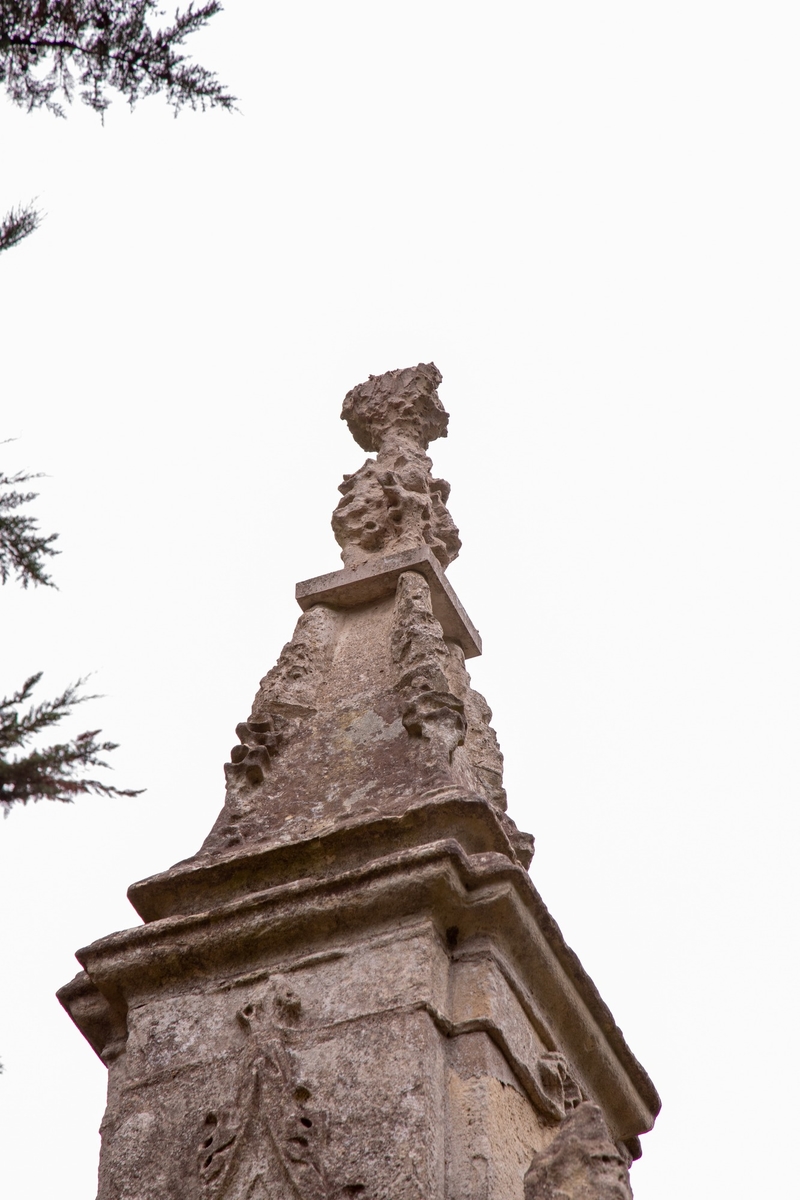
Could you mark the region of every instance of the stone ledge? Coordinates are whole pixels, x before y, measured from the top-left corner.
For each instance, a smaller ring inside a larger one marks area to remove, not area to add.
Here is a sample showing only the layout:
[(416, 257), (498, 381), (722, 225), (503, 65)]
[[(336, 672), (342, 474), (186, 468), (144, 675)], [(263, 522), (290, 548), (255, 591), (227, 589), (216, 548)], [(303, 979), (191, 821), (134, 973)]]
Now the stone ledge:
[(145, 922), (208, 911), (230, 901), (280, 885), (313, 877), (317, 880), (365, 865), (386, 853), (421, 846), (451, 835), (457, 828), (459, 841), (468, 855), (494, 850), (527, 867), (531, 860), (516, 853), (512, 839), (520, 836), (511, 820), (482, 797), (457, 792), (421, 796), (398, 815), (371, 813), (351, 819), (331, 821), (329, 825), (299, 837), (238, 846), (228, 852), (196, 856), (165, 871), (135, 883), (128, 888), (128, 900)]
[(394, 594), (400, 574), (412, 570), (422, 574), (430, 586), (433, 611), (443, 630), (445, 638), (456, 641), (463, 649), (465, 658), (478, 657), (482, 652), (481, 638), (444, 574), (441, 565), (427, 546), (422, 546), (368, 562), (356, 568), (348, 568), (300, 582), (296, 585), (296, 599), (303, 612), (319, 603), (341, 608), (350, 608)]
[[(571, 1064), (587, 1093), (600, 1101), (617, 1136), (629, 1139), (650, 1129), (661, 1105), (652, 1083), (627, 1046), (608, 1009), (563, 938), (524, 870), (496, 851), (469, 856), (452, 837), (424, 847), (400, 851), (334, 877), (308, 879), (280, 885), (221, 906), (210, 912), (163, 919), (104, 938), (78, 952), (77, 958), (103, 996), (118, 1010), (167, 984), (173, 990), (198, 987), (205, 980), (263, 965), (290, 945), (295, 953), (312, 953), (382, 928), (393, 928), (428, 912), (444, 937), (446, 929), (459, 929), (458, 944), (491, 936), (516, 977), (547, 1015), (555, 1043)], [(82, 1016), (65, 1003), (80, 1029)]]

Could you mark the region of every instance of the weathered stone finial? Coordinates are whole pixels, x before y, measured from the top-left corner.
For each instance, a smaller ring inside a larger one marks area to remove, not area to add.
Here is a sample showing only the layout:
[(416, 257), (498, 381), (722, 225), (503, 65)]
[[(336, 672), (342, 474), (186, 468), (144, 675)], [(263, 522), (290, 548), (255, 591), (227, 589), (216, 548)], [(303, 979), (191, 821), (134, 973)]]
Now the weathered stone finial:
[(442, 406), (437, 390), (443, 376), (433, 362), (414, 367), (393, 370), (378, 376), (370, 375), (367, 381), (355, 386), (345, 397), (341, 416), (359, 446), (368, 451), (380, 451), (385, 441), (393, 436), (408, 439), (425, 451), (431, 441), (447, 436), (448, 414)]
[(343, 497), (333, 515), (332, 524), (346, 566), (357, 567), (373, 558), (427, 544), (445, 568), (458, 554), (461, 544), (458, 531), (446, 507), (450, 489), (446, 481), (432, 478), (430, 460), (425, 453), (430, 441), (447, 435), (448, 416), (436, 391), (443, 376), (433, 363), (386, 372), (354, 387), (345, 398), (341, 415), (359, 445), (364, 449), (377, 452), (377, 460), (369, 459), (354, 475), (346, 475), (339, 489)]

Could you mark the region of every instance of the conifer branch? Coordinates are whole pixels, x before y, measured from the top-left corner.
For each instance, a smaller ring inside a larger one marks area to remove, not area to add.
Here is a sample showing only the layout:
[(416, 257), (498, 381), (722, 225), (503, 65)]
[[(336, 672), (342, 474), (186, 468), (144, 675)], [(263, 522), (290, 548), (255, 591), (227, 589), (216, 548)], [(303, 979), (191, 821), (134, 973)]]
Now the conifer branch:
[(41, 213), (32, 204), (12, 208), (0, 222), (0, 253), (17, 245), (26, 237), (37, 229), (41, 220)]
[(41, 474), (18, 473), (9, 477), (0, 471), (0, 553), (0, 583), (5, 584), (13, 573), (25, 589), (30, 583), (52, 587), (56, 586), (44, 569), (44, 558), (60, 553), (52, 545), (59, 535), (53, 534), (43, 538), (39, 533), (36, 518), (16, 511), (22, 506), (29, 503), (37, 497), (38, 493), (16, 490), (20, 485), (41, 477)]
[(11, 758), (8, 753), (26, 747), (37, 734), (54, 725), (70, 714), (75, 706), (98, 697), (79, 694), (85, 679), (67, 687), (56, 699), (32, 705), (23, 711), (41, 677), (41, 672), (28, 678), (20, 689), (0, 702), (0, 806), (6, 816), (14, 804), (46, 799), (70, 803), (76, 795), (94, 793), (109, 796), (137, 796), (142, 790), (118, 789), (93, 778), (80, 777), (79, 772), (83, 769), (109, 766), (100, 756), (117, 748), (117, 743), (96, 741), (100, 730), (84, 732), (71, 741), (53, 745)]
[(118, 90), (132, 106), (143, 97), (162, 93), (177, 113), (182, 107), (235, 109), (236, 100), (209, 70), (193, 62), (181, 50), (187, 38), (205, 26), (222, 9), (219, 0), (211, 0), (175, 13), (172, 23), (155, 30), (150, 24), (164, 14), (156, 0), (2, 0), (0, 7), (0, 81), (12, 101), (30, 111), (41, 106), (59, 116), (65, 116), (61, 101), (71, 104), (77, 86), (81, 100), (102, 115), (110, 103), (108, 89)]

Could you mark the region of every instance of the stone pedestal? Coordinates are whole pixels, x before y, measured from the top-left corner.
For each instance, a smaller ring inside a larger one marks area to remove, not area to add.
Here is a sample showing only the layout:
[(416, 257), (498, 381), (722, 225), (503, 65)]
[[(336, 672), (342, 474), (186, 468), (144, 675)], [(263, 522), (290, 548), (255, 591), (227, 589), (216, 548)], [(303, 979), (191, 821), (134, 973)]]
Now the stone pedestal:
[[(378, 461), (368, 460), (366, 498), (349, 476), (334, 527), (345, 548), (345, 571), (297, 585), (302, 614), (293, 638), (263, 682), (228, 763), (226, 805), (198, 855), (128, 890), (144, 925), (102, 939), (77, 954), (83, 970), (58, 996), (109, 1070), (108, 1110), (104, 1119), (98, 1200), (345, 1200), (550, 1200), (621, 1200), (630, 1195), (626, 1169), (658, 1112), (659, 1099), (573, 952), (568, 948), (527, 874), (533, 843), (506, 815), (500, 756), (486, 703), (471, 687), (464, 660), (480, 652), (480, 637), (441, 573), (459, 540), (444, 506), (445, 489), (408, 450), (415, 411), (437, 405), (435, 367), (381, 376), (350, 404), (351, 426), (366, 440), (364, 410), (380, 432)], [(382, 386), (385, 411), (402, 413), (399, 427), (379, 418)]]

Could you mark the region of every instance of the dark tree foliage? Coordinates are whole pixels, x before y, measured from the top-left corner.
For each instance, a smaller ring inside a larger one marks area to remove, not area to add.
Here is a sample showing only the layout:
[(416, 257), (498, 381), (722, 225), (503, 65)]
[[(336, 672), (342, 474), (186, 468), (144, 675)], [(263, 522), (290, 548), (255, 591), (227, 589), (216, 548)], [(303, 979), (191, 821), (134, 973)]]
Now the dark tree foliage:
[[(41, 677), (40, 672), (28, 678), (21, 689), (0, 701), (0, 806), (6, 816), (14, 804), (44, 799), (69, 802), (77, 795), (91, 792), (107, 795), (134, 796), (138, 791), (117, 789), (92, 778), (81, 777), (81, 772), (87, 768), (108, 766), (100, 756), (118, 747), (116, 743), (96, 741), (100, 730), (86, 731), (71, 741), (13, 756), (15, 751), (25, 749), (35, 737), (70, 714), (75, 706), (97, 697), (79, 694), (85, 680), (69, 686), (56, 699), (32, 705), (23, 711)], [(19, 485), (39, 477), (25, 472), (10, 476), (0, 473), (0, 581), (4, 585), (13, 574), (24, 588), (30, 584), (55, 587), (44, 567), (45, 558), (59, 553), (52, 546), (58, 535), (41, 536), (36, 519), (17, 511), (36, 497), (37, 493), (18, 490)]]
[(43, 558), (60, 553), (51, 546), (59, 535), (40, 536), (35, 518), (17, 511), (22, 506), (34, 500), (39, 493), (16, 490), (19, 486), (42, 476), (24, 473), (8, 476), (0, 471), (0, 559), (0, 583), (5, 584), (13, 572), (25, 589), (31, 583), (49, 586), (55, 586), (44, 570)]
[(187, 38), (202, 27), (222, 8), (218, 0), (176, 11), (172, 23), (157, 29), (152, 25), (163, 13), (155, 0), (0, 0), (0, 80), (12, 101), (30, 110), (43, 107), (63, 117), (62, 101), (71, 103), (77, 87), (80, 99), (102, 115), (110, 103), (109, 88), (120, 92), (132, 106), (143, 97), (162, 93), (176, 111), (185, 106), (195, 108), (220, 107), (231, 111), (235, 106), (235, 98), (227, 92), (214, 73), (190, 61), (181, 50)]
[[(212, 72), (189, 60), (181, 50), (187, 38), (202, 27), (222, 9), (219, 0), (213, 0), (176, 12), (172, 23), (158, 29), (152, 26), (164, 14), (155, 0), (0, 0), (0, 82), (12, 101), (31, 111), (42, 106), (58, 116), (65, 116), (62, 102), (71, 103), (77, 87), (80, 100), (102, 115), (110, 103), (109, 89), (119, 91), (132, 106), (141, 98), (162, 93), (176, 113), (183, 107), (234, 109), (236, 101)], [(12, 248), (37, 228), (41, 215), (30, 205), (11, 210), (0, 222), (0, 252)]]
[(41, 219), (41, 214), (30, 204), (12, 209), (0, 222), (0, 252), (14, 247), (38, 227)]
[(84, 680), (71, 685), (56, 699), (28, 707), (27, 711), (21, 711), (42, 675), (38, 673), (28, 679), (20, 690), (0, 702), (0, 805), (7, 813), (14, 804), (43, 799), (71, 802), (76, 795), (92, 792), (104, 795), (133, 796), (141, 793), (133, 790), (121, 790), (80, 774), (86, 768), (108, 766), (99, 756), (118, 747), (114, 742), (97, 742), (98, 730), (84, 732), (70, 742), (57, 744), (11, 759), (8, 754), (16, 749), (25, 747), (36, 735), (68, 716), (76, 705), (97, 697), (78, 694)]

